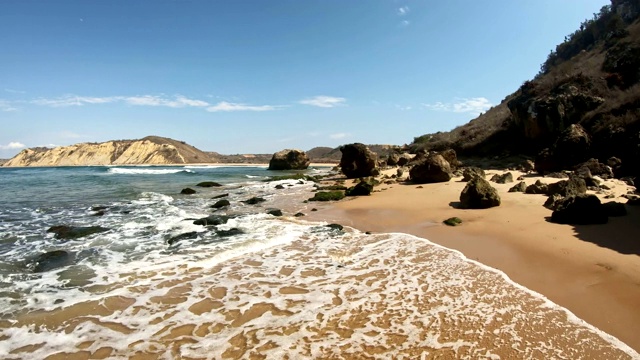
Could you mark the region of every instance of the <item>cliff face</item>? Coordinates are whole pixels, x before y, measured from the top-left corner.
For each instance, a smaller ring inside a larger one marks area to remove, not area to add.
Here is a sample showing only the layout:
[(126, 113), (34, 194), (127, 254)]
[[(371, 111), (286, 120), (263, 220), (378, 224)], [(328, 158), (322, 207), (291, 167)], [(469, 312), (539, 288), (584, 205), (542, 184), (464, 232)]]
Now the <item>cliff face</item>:
[(25, 149), (13, 158), (6, 162), (3, 166), (19, 167), (28, 166), (75, 166), (98, 165), (134, 165), (147, 164), (152, 165), (198, 163), (210, 162), (209, 155), (187, 144), (171, 139), (151, 136), (138, 140), (126, 140), (110, 141), (102, 143), (84, 143), (50, 149), (46, 148), (35, 148)]

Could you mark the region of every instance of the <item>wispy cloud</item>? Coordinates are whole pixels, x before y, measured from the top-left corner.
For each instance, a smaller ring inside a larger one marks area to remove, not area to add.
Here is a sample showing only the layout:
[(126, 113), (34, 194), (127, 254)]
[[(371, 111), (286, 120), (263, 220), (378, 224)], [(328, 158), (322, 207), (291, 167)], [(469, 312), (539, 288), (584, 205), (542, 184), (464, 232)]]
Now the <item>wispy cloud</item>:
[(5, 88), (4, 91), (9, 93), (16, 94), (24, 94), (27, 92), (25, 91), (18, 90), (7, 88)]
[(304, 99), (298, 102), (301, 104), (313, 106), (326, 108), (330, 108), (340, 106), (345, 104), (346, 99), (341, 97), (323, 96), (315, 96), (315, 97)]
[(408, 20), (404, 20), (400, 22), (400, 26), (403, 27), (407, 27), (412, 23)]
[(218, 103), (215, 105), (206, 108), (207, 111), (212, 112), (223, 112), (246, 111), (252, 111), (257, 112), (268, 111), (272, 111), (284, 107), (280, 105), (251, 105), (239, 103), (232, 103), (224, 101)]
[(412, 110), (412, 106), (406, 106), (396, 105), (396, 108), (400, 110), (405, 111)]
[(172, 99), (160, 96), (145, 95), (141, 96), (126, 97), (122, 100), (131, 105), (148, 106), (161, 106), (174, 108), (191, 107), (205, 107), (210, 105), (208, 102), (200, 100), (194, 99), (190, 99), (184, 96), (178, 95)]
[(400, 16), (404, 16), (408, 14), (410, 10), (411, 9), (407, 6), (403, 6), (397, 9), (397, 14)]
[(329, 135), (330, 140), (331, 139), (341, 139), (349, 136), (349, 134), (347, 133), (336, 133)]
[(17, 109), (19, 108), (14, 107), (10, 101), (0, 99), (0, 110), (4, 112), (11, 112), (19, 110)]
[(468, 99), (464, 98), (462, 99), (458, 99), (454, 102), (448, 103), (438, 102), (431, 104), (422, 104), (427, 109), (437, 111), (443, 111), (459, 113), (466, 113), (479, 114), (489, 109), (493, 106), (489, 100), (483, 97), (477, 97)]
[(61, 97), (48, 99), (46, 98), (40, 98), (29, 101), (33, 104), (42, 106), (57, 107), (82, 106), (86, 104), (103, 104), (118, 101), (122, 98), (118, 97), (88, 97), (72, 95), (66, 95)]
[(9, 144), (5, 145), (0, 145), (0, 149), (3, 150), (12, 150), (21, 149), (26, 147), (25, 145), (19, 142), (10, 142)]

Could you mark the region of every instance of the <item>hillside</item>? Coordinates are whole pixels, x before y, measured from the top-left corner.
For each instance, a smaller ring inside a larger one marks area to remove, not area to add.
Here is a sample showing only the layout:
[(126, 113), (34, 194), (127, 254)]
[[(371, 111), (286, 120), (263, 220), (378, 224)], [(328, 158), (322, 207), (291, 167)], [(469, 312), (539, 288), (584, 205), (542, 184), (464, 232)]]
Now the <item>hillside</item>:
[(94, 165), (128, 165), (151, 164), (155, 165), (172, 164), (203, 163), (211, 161), (207, 154), (183, 142), (156, 136), (149, 136), (138, 140), (118, 140), (99, 143), (85, 143), (53, 148), (33, 148), (25, 149), (1, 166), (9, 167), (32, 166), (71, 166)]
[(415, 138), (411, 147), (415, 152), (421, 149), (436, 150), (452, 148), (463, 156), (504, 156), (515, 154), (535, 156), (545, 149), (551, 153), (558, 138), (572, 124), (579, 124), (589, 136), (589, 148), (575, 158), (573, 162), (596, 158), (603, 162), (614, 156), (621, 159), (626, 173), (640, 174), (638, 141), (640, 133), (640, 1), (636, 0), (613, 0), (611, 5), (603, 7), (592, 19), (584, 21), (580, 28), (570, 35), (552, 51), (535, 78), (526, 82), (516, 91), (507, 97), (498, 105), (466, 124), (449, 131), (423, 135)]

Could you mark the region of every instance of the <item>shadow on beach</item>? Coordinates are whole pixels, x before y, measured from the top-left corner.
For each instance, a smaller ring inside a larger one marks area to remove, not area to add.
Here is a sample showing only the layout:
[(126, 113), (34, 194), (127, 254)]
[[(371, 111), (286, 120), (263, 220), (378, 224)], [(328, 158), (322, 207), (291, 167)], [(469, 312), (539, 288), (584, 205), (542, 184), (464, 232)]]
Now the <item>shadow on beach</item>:
[[(636, 234), (640, 234), (640, 207), (626, 206), (628, 215), (620, 217), (609, 217), (609, 223), (600, 225), (599, 224), (591, 225), (571, 225), (574, 229), (576, 237), (580, 239), (618, 252), (622, 254), (627, 254), (640, 255), (640, 237)], [(550, 221), (550, 217), (545, 217), (546, 221)]]

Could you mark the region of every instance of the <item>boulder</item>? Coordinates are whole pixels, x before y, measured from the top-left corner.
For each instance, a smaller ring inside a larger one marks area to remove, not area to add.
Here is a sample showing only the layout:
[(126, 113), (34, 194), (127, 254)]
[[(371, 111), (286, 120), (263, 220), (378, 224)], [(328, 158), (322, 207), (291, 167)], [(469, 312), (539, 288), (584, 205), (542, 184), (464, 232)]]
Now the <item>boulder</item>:
[(525, 182), (523, 181), (520, 182), (508, 190), (508, 192), (525, 192), (527, 187)]
[(400, 158), (399, 154), (395, 153), (390, 153), (386, 161), (386, 164), (389, 166), (394, 166), (398, 165), (398, 162)]
[(181, 190), (181, 194), (187, 195), (191, 195), (196, 193), (197, 192), (193, 189), (189, 188), (185, 188)]
[(196, 184), (196, 186), (201, 187), (221, 187), (222, 185), (222, 184), (212, 181), (206, 181)]
[(584, 160), (585, 156), (588, 152), (591, 144), (591, 139), (583, 127), (577, 124), (572, 124), (562, 132), (552, 147), (541, 152), (536, 159), (535, 164), (535, 169), (538, 173), (545, 174), (551, 172), (558, 171), (572, 167)]
[(51, 251), (38, 255), (32, 262), (33, 266), (33, 272), (39, 273), (48, 271), (52, 270), (69, 265), (73, 262), (74, 258), (73, 254), (63, 250), (57, 250)]
[(489, 182), (482, 178), (478, 177), (475, 177), (469, 181), (461, 193), (460, 198), (461, 208), (470, 209), (483, 209), (498, 206), (500, 205), (501, 201), (496, 189), (491, 186)]
[(518, 170), (524, 172), (524, 173), (528, 173), (534, 171), (535, 169), (535, 163), (531, 160), (526, 160), (518, 166)]
[(593, 195), (582, 194), (575, 196), (570, 196), (563, 199), (556, 205), (556, 209), (552, 214), (550, 221), (555, 223), (564, 224), (580, 225), (595, 224), (603, 224), (608, 222), (607, 210), (602, 204), (597, 196)]
[(502, 184), (514, 182), (512, 173), (511, 172), (508, 172), (502, 175), (496, 174), (490, 179), (490, 181)]
[(400, 166), (404, 166), (408, 164), (413, 158), (410, 154), (406, 153), (404, 153), (400, 155), (398, 160), (397, 161), (397, 165)]
[(267, 209), (266, 213), (274, 216), (279, 217), (283, 216), (283, 214), (282, 210), (274, 208), (271, 209)]
[(430, 183), (445, 182), (449, 181), (452, 177), (451, 169), (449, 163), (440, 155), (434, 155), (428, 157), (415, 165), (410, 169), (410, 178), (415, 183)]
[(461, 162), (457, 159), (457, 155), (454, 149), (447, 149), (447, 150), (436, 152), (435, 152), (431, 155), (441, 155), (449, 164), (452, 170), (456, 170), (461, 164)]
[(342, 154), (341, 160), (339, 166), (346, 177), (351, 179), (356, 178), (374, 176), (379, 173), (377, 167), (377, 155), (374, 153), (367, 147), (363, 144), (359, 143), (341, 145), (340, 150)]
[(307, 169), (310, 163), (310, 160), (306, 153), (303, 151), (295, 149), (286, 149), (275, 153), (274, 153), (269, 163), (269, 170), (302, 170)]
[(550, 210), (556, 210), (557, 207), (560, 202), (560, 201), (564, 199), (564, 197), (558, 194), (551, 194), (547, 199), (543, 205), (546, 208)]
[[(342, 191), (320, 191), (316, 193), (315, 193), (313, 197), (308, 199), (308, 201), (335, 201), (343, 199), (345, 197), (345, 193)], [(313, 208), (312, 211), (314, 211)]]
[(373, 185), (370, 183), (366, 181), (361, 181), (356, 185), (347, 189), (345, 192), (345, 196), (366, 196), (370, 195), (373, 190)]
[(482, 169), (478, 167), (468, 167), (463, 169), (463, 181), (467, 182), (471, 180), (474, 177), (478, 176), (484, 179), (486, 175), (483, 169)]
[(253, 197), (249, 199), (242, 201), (244, 203), (250, 205), (255, 205), (266, 201), (266, 199), (259, 197)]
[(210, 216), (203, 218), (198, 219), (193, 222), (194, 225), (200, 225), (204, 226), (219, 225), (226, 224), (231, 217), (227, 216), (219, 215), (210, 215)]
[(109, 229), (104, 227), (96, 226), (82, 227), (78, 227), (63, 225), (55, 226), (49, 228), (46, 232), (55, 233), (56, 239), (75, 239), (98, 233), (109, 231)]
[(192, 239), (196, 239), (198, 236), (198, 232), (193, 231), (193, 232), (184, 233), (176, 236), (171, 237), (167, 242), (170, 246), (182, 240)]
[(574, 196), (586, 193), (587, 189), (587, 186), (585, 182), (582, 178), (575, 176), (571, 176), (568, 180), (564, 180), (554, 183), (548, 185), (546, 194), (551, 196), (554, 195), (558, 195), (561, 197)]
[(548, 190), (548, 185), (544, 183), (543, 183), (539, 180), (538, 179), (535, 183), (526, 187), (525, 192), (527, 194), (547, 194)]
[(600, 163), (596, 158), (592, 158), (580, 164), (575, 167), (576, 171), (581, 170), (579, 169), (587, 168), (590, 172), (592, 176), (598, 176), (605, 179), (613, 178), (613, 172), (610, 166)]
[(211, 208), (219, 209), (223, 207), (230, 206), (230, 202), (228, 200), (224, 199), (217, 201), (215, 204), (211, 205)]
[(587, 187), (597, 187), (600, 185), (600, 181), (598, 179), (594, 178), (588, 166), (581, 166), (576, 169), (573, 174), (578, 177), (583, 179), (585, 182)]
[(450, 226), (457, 226), (462, 224), (462, 220), (460, 218), (456, 217), (452, 217), (443, 221), (444, 224)]

